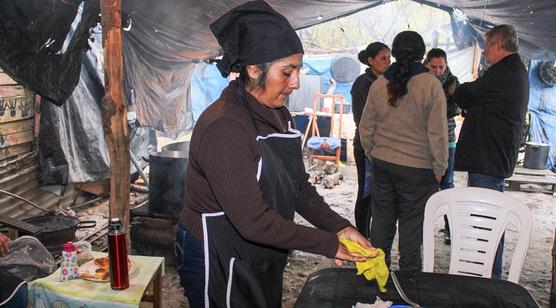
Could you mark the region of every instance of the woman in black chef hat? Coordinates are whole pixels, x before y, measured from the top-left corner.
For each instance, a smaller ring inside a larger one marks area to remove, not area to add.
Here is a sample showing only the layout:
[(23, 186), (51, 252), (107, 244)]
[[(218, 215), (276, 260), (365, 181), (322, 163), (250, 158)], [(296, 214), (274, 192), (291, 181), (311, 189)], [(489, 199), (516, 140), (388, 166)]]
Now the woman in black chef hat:
[[(284, 103), (291, 92), (299, 87), (299, 70), (302, 65), (303, 47), (289, 22), (263, 1), (252, 1), (239, 6), (226, 13), (210, 26), (224, 52), (223, 56), (217, 65), (223, 76), (227, 77), (232, 72), (239, 72), (239, 78), (228, 85), (218, 100), (205, 110), (197, 122), (191, 138), (189, 162), (186, 178), (185, 202), (177, 228), (176, 256), (181, 283), (192, 307), (280, 307), (282, 294), (282, 277), (289, 250), (297, 249), (334, 258), (338, 266), (344, 261), (364, 261), (363, 257), (350, 253), (338, 242), (341, 236), (357, 242), (369, 249), (373, 249), (363, 236), (346, 220), (333, 211), (308, 181), (301, 155), (301, 133), (291, 127), (292, 119)], [(317, 228), (298, 225), (292, 221), (296, 211)]]

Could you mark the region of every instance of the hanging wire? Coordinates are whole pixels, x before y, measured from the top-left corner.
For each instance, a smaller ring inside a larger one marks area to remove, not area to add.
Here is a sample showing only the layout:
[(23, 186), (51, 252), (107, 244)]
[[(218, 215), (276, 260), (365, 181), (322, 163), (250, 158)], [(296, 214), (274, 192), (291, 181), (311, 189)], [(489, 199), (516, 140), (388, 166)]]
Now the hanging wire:
[[(488, 0), (485, 0), (485, 1), (481, 15), (480, 22), (478, 28), (479, 29), (481, 28), (483, 21), (484, 16), (486, 11), (486, 7), (488, 2)], [(475, 31), (477, 32), (475, 39), (476, 42), (478, 42), (479, 31)]]

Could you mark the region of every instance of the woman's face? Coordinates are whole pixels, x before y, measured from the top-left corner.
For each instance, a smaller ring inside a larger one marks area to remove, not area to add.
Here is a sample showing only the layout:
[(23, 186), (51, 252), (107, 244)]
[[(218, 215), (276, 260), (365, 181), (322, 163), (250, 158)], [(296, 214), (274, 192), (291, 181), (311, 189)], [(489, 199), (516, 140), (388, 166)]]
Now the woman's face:
[(442, 75), (443, 75), (447, 68), (447, 64), (445, 59), (442, 57), (434, 57), (429, 60), (425, 65), (430, 71), (432, 73), (436, 76), (438, 77)]
[(368, 57), (368, 60), (369, 64), (373, 71), (379, 75), (382, 75), (386, 70), (389, 66), (391, 62), (390, 60), (391, 56), (390, 54), (390, 50), (386, 48), (383, 48), (374, 58), (372, 57)]
[[(293, 90), (298, 89), (300, 85), (299, 75), (299, 71), (302, 65), (302, 54), (298, 53), (284, 58), (279, 59), (273, 62), (269, 68), (266, 77), (266, 88), (253, 88), (248, 90), (260, 103), (269, 108), (279, 108), (283, 106), (287, 97), (291, 94)], [(247, 69), (250, 78), (255, 79), (259, 78), (261, 73), (257, 66), (249, 65)]]

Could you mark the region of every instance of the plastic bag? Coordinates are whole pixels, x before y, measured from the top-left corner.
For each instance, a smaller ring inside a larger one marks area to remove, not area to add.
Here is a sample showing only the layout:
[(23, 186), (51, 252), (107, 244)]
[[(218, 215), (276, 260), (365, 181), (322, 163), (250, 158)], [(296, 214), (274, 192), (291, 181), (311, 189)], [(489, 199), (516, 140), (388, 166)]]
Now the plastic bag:
[(9, 252), (4, 258), (0, 258), (0, 268), (26, 281), (30, 281), (39, 278), (47, 276), (54, 272), (57, 268), (54, 257), (50, 253), (36, 238), (29, 236), (23, 236), (13, 241), (9, 242)]
[(85, 263), (89, 261), (94, 259), (94, 257), (92, 254), (92, 246), (89, 242), (85, 241), (79, 241), (74, 243), (77, 249), (78, 266), (80, 266)]

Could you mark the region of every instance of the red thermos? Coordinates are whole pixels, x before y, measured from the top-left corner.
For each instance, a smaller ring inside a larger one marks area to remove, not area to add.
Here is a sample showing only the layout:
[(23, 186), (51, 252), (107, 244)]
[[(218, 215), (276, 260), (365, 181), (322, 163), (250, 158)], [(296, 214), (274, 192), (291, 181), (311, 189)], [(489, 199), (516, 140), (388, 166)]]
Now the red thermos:
[(115, 290), (120, 290), (127, 289), (129, 285), (128, 258), (127, 252), (126, 233), (120, 219), (118, 218), (113, 218), (109, 220), (108, 231), (108, 253), (110, 269), (110, 276), (111, 288)]

